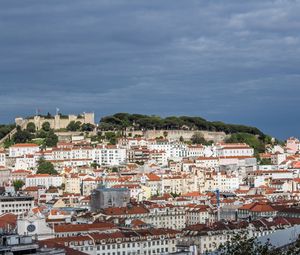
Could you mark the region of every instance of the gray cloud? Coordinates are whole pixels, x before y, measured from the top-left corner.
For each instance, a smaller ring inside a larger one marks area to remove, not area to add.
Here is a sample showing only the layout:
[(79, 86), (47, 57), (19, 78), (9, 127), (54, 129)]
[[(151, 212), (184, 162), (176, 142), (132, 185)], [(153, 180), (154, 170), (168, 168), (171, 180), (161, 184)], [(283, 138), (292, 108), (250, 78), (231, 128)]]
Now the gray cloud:
[(25, 115), (32, 114), (36, 108), (54, 112), (56, 105), (65, 112), (89, 111), (94, 109), (99, 119), (103, 114), (125, 111), (166, 115), (174, 115), (186, 114), (203, 116), (212, 120), (219, 120), (256, 125), (267, 132), (282, 137), (300, 134), (297, 128), (299, 124), (295, 118), (298, 106), (299, 83), (300, 45), (299, 31), (300, 27), (300, 1), (240, 1), (236, 0), (222, 1), (192, 1), (100, 0), (82, 1), (78, 0), (24, 1), (11, 0), (1, 2), (0, 17), (0, 121), (5, 122), (12, 121), (14, 115)]

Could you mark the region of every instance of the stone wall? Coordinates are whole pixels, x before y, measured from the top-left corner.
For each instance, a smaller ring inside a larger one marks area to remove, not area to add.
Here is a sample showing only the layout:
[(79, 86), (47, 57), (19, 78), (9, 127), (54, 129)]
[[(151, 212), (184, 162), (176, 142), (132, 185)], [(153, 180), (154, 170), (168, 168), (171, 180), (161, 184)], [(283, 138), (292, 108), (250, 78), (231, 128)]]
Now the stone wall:
[(38, 130), (42, 128), (43, 123), (48, 122), (49, 122), (51, 128), (57, 130), (66, 128), (71, 121), (79, 121), (82, 123), (89, 123), (95, 125), (94, 117), (94, 113), (84, 113), (81, 118), (76, 115), (69, 115), (66, 117), (61, 117), (60, 115), (56, 115), (52, 118), (47, 118), (39, 116), (35, 116), (29, 119), (17, 118), (15, 120), (16, 125), (21, 125), (22, 129), (26, 128), (27, 124), (31, 122), (35, 124), (35, 125)]
[(181, 136), (184, 140), (190, 140), (193, 135), (197, 132), (197, 133), (201, 133), (207, 141), (211, 140), (215, 142), (220, 142), (230, 136), (228, 135), (227, 135), (223, 132), (202, 131), (200, 131), (180, 130), (149, 130), (145, 131), (127, 131), (127, 137), (129, 133), (131, 133), (133, 138), (136, 135), (143, 135), (148, 139), (153, 139), (157, 137), (164, 136), (164, 132), (167, 132), (167, 138), (173, 140), (179, 140)]

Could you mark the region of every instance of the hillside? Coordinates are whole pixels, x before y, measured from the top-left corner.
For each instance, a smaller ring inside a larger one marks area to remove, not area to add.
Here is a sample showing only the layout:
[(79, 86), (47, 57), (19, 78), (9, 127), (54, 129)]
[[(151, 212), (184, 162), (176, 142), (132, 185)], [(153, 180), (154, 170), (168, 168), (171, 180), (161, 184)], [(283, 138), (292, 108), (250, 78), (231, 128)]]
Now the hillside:
[(208, 121), (203, 118), (199, 117), (179, 116), (181, 117), (172, 116), (164, 118), (160, 117), (160, 116), (123, 113), (117, 113), (113, 115), (101, 118), (99, 125), (100, 130), (122, 130), (126, 128), (134, 128), (134, 130), (151, 130), (155, 129), (158, 130), (162, 129), (167, 130), (199, 130), (210, 131), (225, 132), (226, 134), (241, 133), (246, 133), (256, 135), (263, 137), (266, 135), (261, 131), (258, 128), (244, 125), (228, 124), (218, 121)]
[(14, 124), (10, 124), (4, 125), (6, 124), (0, 124), (0, 139), (4, 138), (9, 132), (15, 128), (15, 125)]

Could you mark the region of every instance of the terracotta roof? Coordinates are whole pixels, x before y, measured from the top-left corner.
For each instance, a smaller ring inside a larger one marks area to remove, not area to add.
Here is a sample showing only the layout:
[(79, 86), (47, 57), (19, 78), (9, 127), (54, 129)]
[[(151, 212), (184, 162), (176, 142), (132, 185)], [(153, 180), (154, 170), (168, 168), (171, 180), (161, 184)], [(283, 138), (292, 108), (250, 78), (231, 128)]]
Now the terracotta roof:
[(260, 203), (256, 202), (254, 203), (246, 204), (239, 208), (239, 210), (248, 210), (254, 212), (271, 212), (276, 211), (273, 207), (266, 203)]
[(137, 214), (145, 214), (149, 213), (149, 210), (144, 207), (140, 206), (135, 206), (131, 207), (114, 207), (103, 209), (103, 213), (107, 215), (120, 215)]
[(15, 147), (40, 147), (36, 144), (30, 143), (20, 143), (10, 146), (14, 148)]
[(12, 228), (16, 227), (17, 223), (17, 216), (11, 213), (6, 213), (1, 215), (0, 216), (0, 229), (3, 228)]
[(54, 226), (54, 229), (55, 233), (66, 232), (78, 232), (87, 231), (102, 230), (106, 230), (116, 228), (116, 227), (113, 223), (107, 222), (97, 222), (99, 223), (87, 224), (62, 224)]
[(161, 179), (158, 175), (151, 173), (150, 174), (146, 174), (147, 177), (149, 181), (160, 181)]

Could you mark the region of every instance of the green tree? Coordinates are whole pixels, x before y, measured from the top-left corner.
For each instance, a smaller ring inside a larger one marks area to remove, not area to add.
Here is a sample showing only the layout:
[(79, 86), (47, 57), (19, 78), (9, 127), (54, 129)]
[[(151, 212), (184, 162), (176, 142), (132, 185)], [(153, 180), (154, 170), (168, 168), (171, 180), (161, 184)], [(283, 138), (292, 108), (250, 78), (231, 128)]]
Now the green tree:
[(236, 235), (229, 241), (219, 247), (218, 251), (220, 255), (278, 255), (283, 254), (278, 250), (277, 250), (269, 243), (262, 244), (255, 239), (257, 238), (249, 238), (248, 239), (247, 234), (239, 234), (241, 235)]
[(42, 129), (38, 131), (37, 130), (36, 137), (37, 138), (46, 138), (48, 133), (44, 130)]
[(110, 144), (115, 145), (117, 142), (117, 136), (115, 132), (106, 132), (105, 134), (105, 138), (108, 142), (109, 141)]
[(47, 132), (50, 131), (51, 127), (49, 122), (44, 122), (42, 125), (42, 129)]
[(34, 123), (33, 122), (29, 122), (27, 125), (26, 130), (31, 133), (35, 133), (36, 129), (36, 127)]
[(89, 123), (83, 123), (81, 126), (81, 131), (88, 131), (89, 132), (94, 130), (95, 126)]
[(191, 138), (192, 143), (195, 144), (206, 144), (206, 140), (205, 140), (203, 135), (201, 133), (197, 132), (196, 133), (195, 132)]
[(113, 167), (111, 170), (111, 172), (116, 173), (118, 172), (118, 168), (117, 167)]
[(264, 159), (260, 159), (259, 164), (262, 165), (272, 165), (271, 159), (269, 158), (262, 158)]
[(168, 134), (167, 130), (166, 132), (165, 130), (163, 133), (164, 138), (167, 138)]
[(45, 174), (56, 175), (59, 173), (54, 169), (54, 165), (51, 162), (47, 161), (43, 158), (40, 158), (38, 162), (38, 168), (37, 173), (40, 174)]
[(18, 128), (16, 133), (13, 135), (12, 139), (14, 143), (25, 143), (31, 141), (34, 137), (35, 136), (26, 130), (22, 130), (19, 128)]
[(97, 163), (96, 162), (92, 162), (91, 165), (92, 168), (96, 169), (101, 166)]
[(58, 136), (53, 132), (55, 131), (51, 130), (47, 133), (45, 140), (44, 141), (45, 146), (50, 147), (54, 147), (56, 146), (58, 141)]
[(1, 139), (11, 131), (15, 126), (16, 125), (0, 125), (0, 139)]
[(80, 121), (76, 121), (75, 123), (75, 121), (71, 121), (67, 126), (67, 130), (70, 131), (74, 132), (75, 131), (80, 131), (81, 126), (81, 122)]
[(12, 140), (8, 138), (6, 139), (5, 139), (4, 143), (4, 147), (7, 148), (8, 148), (14, 144), (13, 140)]
[(246, 133), (234, 133), (236, 134), (232, 134), (227, 140), (226, 138), (226, 142), (231, 143), (245, 143), (254, 148), (255, 154), (258, 158), (258, 154), (264, 152), (265, 150), (264, 138), (252, 134)]
[(25, 185), (24, 181), (20, 180), (15, 180), (14, 182), (13, 180), (13, 185), (16, 191), (18, 191)]
[(152, 115), (151, 116), (138, 114), (118, 113), (111, 116), (107, 116), (100, 119), (99, 129), (104, 130), (123, 130), (126, 128), (132, 128), (141, 130), (154, 129), (165, 129), (169, 130), (176, 129), (202, 130), (217, 131), (222, 131), (228, 134), (231, 133), (237, 133), (242, 132), (256, 135), (261, 136), (263, 139), (265, 136), (260, 130), (254, 127), (241, 125), (227, 124), (219, 121), (215, 122), (211, 122), (204, 119), (200, 117), (196, 117), (182, 116), (181, 117), (173, 116), (162, 118), (158, 116)]

